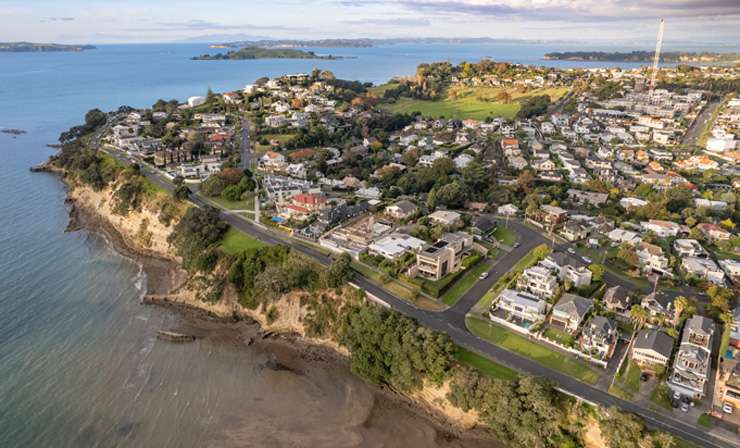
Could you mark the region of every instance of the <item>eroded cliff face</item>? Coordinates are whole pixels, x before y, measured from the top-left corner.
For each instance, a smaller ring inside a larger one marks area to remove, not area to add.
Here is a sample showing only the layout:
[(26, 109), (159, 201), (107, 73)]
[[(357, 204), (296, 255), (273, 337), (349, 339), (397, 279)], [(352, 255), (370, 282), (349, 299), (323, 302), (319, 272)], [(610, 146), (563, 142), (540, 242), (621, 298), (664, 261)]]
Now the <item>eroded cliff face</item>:
[(162, 202), (168, 199), (164, 196), (148, 197), (144, 199), (140, 210), (131, 210), (125, 215), (114, 213), (114, 187), (108, 187), (98, 192), (88, 186), (75, 184), (70, 187), (68, 198), (75, 207), (83, 208), (84, 212), (96, 215), (110, 224), (131, 248), (144, 255), (162, 257), (176, 261), (180, 261), (173, 248), (167, 240), (180, 216), (167, 220), (162, 219), (161, 210)]
[[(333, 290), (317, 292), (296, 291), (288, 293), (266, 305), (261, 304), (255, 309), (246, 308), (239, 303), (239, 296), (232, 284), (218, 285), (217, 278), (224, 275), (191, 275), (180, 267), (180, 260), (168, 239), (180, 217), (162, 219), (162, 201), (172, 201), (172, 197), (149, 197), (142, 201), (141, 209), (122, 215), (115, 212), (115, 185), (97, 192), (88, 186), (68, 182), (69, 188), (68, 199), (76, 211), (92, 215), (117, 233), (128, 250), (145, 257), (156, 257), (170, 261), (167, 274), (168, 279), (156, 278), (149, 280), (166, 282), (172, 286), (165, 289), (151, 288), (145, 302), (170, 305), (197, 310), (222, 319), (251, 319), (259, 323), (263, 332), (295, 334), (312, 344), (324, 346), (334, 350), (344, 356), (348, 356), (349, 352), (331, 337), (317, 338), (309, 335), (306, 321), (311, 311), (307, 298), (311, 294), (321, 294), (321, 300), (336, 301), (337, 308), (345, 305), (343, 294), (338, 294)], [(445, 384), (440, 387), (427, 383), (421, 390), (408, 394), (408, 399), (455, 427), (462, 429), (473, 428), (481, 423), (476, 412), (465, 412), (451, 404), (446, 397), (450, 384)]]

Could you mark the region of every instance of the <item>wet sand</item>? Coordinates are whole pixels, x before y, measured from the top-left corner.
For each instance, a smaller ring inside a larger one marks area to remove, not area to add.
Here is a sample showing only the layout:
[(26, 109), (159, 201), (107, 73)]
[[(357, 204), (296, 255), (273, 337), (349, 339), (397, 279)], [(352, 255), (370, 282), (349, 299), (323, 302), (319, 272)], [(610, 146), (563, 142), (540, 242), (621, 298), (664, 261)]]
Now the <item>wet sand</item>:
[[(221, 400), (218, 407), (208, 414), (207, 446), (244, 447), (461, 447), (502, 447), (489, 433), (482, 430), (461, 431), (430, 410), (405, 397), (384, 388), (370, 386), (351, 372), (342, 356), (329, 348), (313, 345), (287, 334), (263, 339), (258, 324), (248, 320), (230, 321), (214, 317), (199, 309), (169, 304), (164, 306), (174, 311), (172, 321), (165, 330), (194, 335), (198, 340), (193, 344), (169, 344), (179, 350), (220, 354), (212, 362), (220, 364), (213, 368), (226, 369), (220, 356), (236, 357), (247, 366), (243, 372), (226, 373), (220, 384), (206, 387), (228, 390), (236, 396)], [(141, 264), (146, 272), (147, 294), (166, 294), (184, 281), (183, 273), (173, 261), (142, 255), (127, 245), (121, 236), (106, 221), (72, 206), (69, 230), (88, 230), (104, 236), (116, 252)], [(198, 387), (198, 378), (189, 378), (189, 387)]]

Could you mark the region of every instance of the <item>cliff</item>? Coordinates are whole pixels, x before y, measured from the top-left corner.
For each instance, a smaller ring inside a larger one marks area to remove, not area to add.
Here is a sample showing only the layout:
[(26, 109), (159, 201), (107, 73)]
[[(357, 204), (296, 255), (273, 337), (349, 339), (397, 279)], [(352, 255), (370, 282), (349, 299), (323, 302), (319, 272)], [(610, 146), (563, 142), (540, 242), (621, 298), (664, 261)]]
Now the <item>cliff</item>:
[[(123, 216), (114, 211), (115, 196), (115, 184), (100, 191), (69, 181), (68, 201), (72, 204), (72, 216), (82, 213), (94, 218), (99, 231), (114, 233), (113, 238), (118, 250), (135, 254), (140, 258), (153, 257), (167, 262), (165, 273), (148, 272), (150, 294), (145, 297), (144, 302), (190, 309), (223, 319), (251, 319), (259, 323), (264, 334), (275, 333), (296, 335), (310, 344), (323, 346), (335, 351), (344, 357), (349, 355), (347, 349), (331, 338), (310, 337), (305, 321), (310, 312), (307, 299), (309, 292), (295, 291), (284, 295), (271, 303), (269, 311), (262, 304), (254, 310), (241, 306), (237, 292), (231, 285), (216, 289), (212, 278), (198, 275), (190, 275), (179, 266), (180, 260), (167, 239), (174, 229), (174, 218), (166, 225), (161, 218), (161, 202), (169, 198), (148, 197), (143, 203), (140, 210), (133, 210)], [(441, 387), (426, 383), (421, 390), (411, 393), (406, 397), (412, 405), (421, 406), (432, 416), (459, 430), (473, 428), (481, 423), (475, 411), (465, 412), (451, 404), (447, 398), (449, 387), (448, 382)], [(336, 301), (338, 307), (344, 306), (343, 296), (333, 290), (321, 291), (322, 300)], [(218, 295), (215, 300), (211, 297), (215, 289)], [(162, 289), (162, 284), (170, 286)]]

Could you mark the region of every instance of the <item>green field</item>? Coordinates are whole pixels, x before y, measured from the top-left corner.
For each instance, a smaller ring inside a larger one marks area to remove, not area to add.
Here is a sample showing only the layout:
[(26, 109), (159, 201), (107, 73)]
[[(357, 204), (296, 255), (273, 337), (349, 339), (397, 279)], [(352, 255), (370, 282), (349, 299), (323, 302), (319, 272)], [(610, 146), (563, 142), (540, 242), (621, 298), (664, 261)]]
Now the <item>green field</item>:
[(248, 198), (247, 200), (241, 201), (228, 201), (223, 199), (219, 197), (215, 197), (211, 198), (206, 198), (210, 201), (214, 203), (223, 208), (230, 210), (240, 210), (253, 211), (255, 206), (253, 197)]
[[(538, 89), (525, 93), (518, 93), (511, 90), (512, 102), (508, 104), (497, 101), (497, 96), (504, 89), (483, 87), (466, 87), (464, 88), (450, 88), (446, 99), (437, 101), (421, 100), (409, 98), (401, 98), (397, 101), (383, 106), (392, 112), (399, 113), (406, 113), (419, 112), (426, 116), (434, 118), (443, 117), (453, 119), (465, 119), (469, 118), (481, 120), (492, 117), (514, 118), (521, 107), (519, 102), (530, 96), (549, 94), (553, 102), (567, 93), (569, 88), (558, 88)], [(378, 86), (375, 91), (382, 92), (385, 86)]]
[(271, 149), (270, 145), (260, 145), (259, 140), (265, 139), (269, 142), (271, 140), (278, 140), (282, 144), (283, 144), (292, 139), (296, 134), (267, 134), (257, 137), (253, 143), (255, 150), (259, 155)]
[(641, 370), (635, 363), (629, 363), (625, 372), (619, 373), (617, 375), (614, 382), (610, 388), (609, 393), (626, 400), (630, 400), (640, 391), (640, 380)]
[(599, 375), (586, 363), (564, 355), (545, 346), (530, 340), (511, 331), (485, 320), (474, 317), (467, 317), (466, 323), (469, 330), (478, 337), (537, 362), (548, 368), (556, 370), (590, 384), (596, 384)]
[(489, 261), (482, 261), (476, 265), (453, 285), (447, 292), (445, 292), (441, 298), (442, 302), (449, 306), (453, 306), (479, 279), (480, 275), (491, 267)]
[(518, 240), (518, 235), (511, 230), (504, 227), (499, 226), (495, 231), (493, 235), (499, 242), (505, 245), (510, 247), (514, 245)]
[(518, 378), (518, 374), (514, 371), (502, 365), (496, 363), (478, 354), (463, 348), (459, 348), (456, 357), (459, 362), (477, 369), (482, 373), (493, 378), (505, 380), (515, 380)]
[(234, 228), (230, 228), (227, 232), (221, 244), (222, 250), (227, 254), (235, 254), (250, 248), (258, 248), (263, 247), (266, 245), (260, 241), (249, 236), (239, 231)]

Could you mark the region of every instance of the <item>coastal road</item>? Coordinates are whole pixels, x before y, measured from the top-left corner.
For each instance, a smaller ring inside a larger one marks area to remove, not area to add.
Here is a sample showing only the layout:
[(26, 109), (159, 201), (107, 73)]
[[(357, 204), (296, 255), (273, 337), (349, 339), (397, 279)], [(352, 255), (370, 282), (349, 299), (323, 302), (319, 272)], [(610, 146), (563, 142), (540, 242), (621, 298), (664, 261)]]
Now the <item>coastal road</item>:
[(241, 158), (240, 167), (242, 170), (247, 169), (251, 169), (252, 165), (252, 155), (250, 142), (249, 129), (249, 121), (245, 118), (241, 118), (241, 139), (240, 146)]
[(686, 145), (698, 145), (698, 140), (706, 127), (708, 122), (712, 117), (717, 108), (719, 107), (722, 102), (721, 100), (715, 100), (707, 105), (701, 113), (696, 118), (682, 139), (681, 144)]
[[(468, 331), (465, 324), (465, 316), (470, 309), (500, 277), (510, 270), (518, 260), (539, 244), (550, 243), (543, 235), (520, 222), (513, 221), (509, 223), (515, 231), (520, 232), (521, 245), (504, 256), (489, 270), (489, 278), (477, 284), (452, 308), (444, 312), (432, 312), (419, 309), (396, 297), (359, 274), (355, 274), (353, 282), (369, 294), (381, 300), (395, 310), (414, 319), (428, 328), (448, 334), (455, 343), (512, 369), (528, 375), (547, 378), (553, 381), (563, 392), (606, 407), (614, 406), (642, 417), (652, 426), (680, 437), (702, 447), (711, 448), (738, 446), (736, 442), (723, 440), (698, 428), (630, 402), (620, 399), (590, 385), (536, 363), (530, 359), (487, 342), (475, 336)], [(286, 236), (254, 224), (226, 210), (219, 210), (222, 219), (237, 229), (268, 244), (283, 244), (314, 259), (324, 265), (329, 265), (333, 259), (319, 251)], [(174, 185), (162, 178), (160, 173), (146, 165), (141, 165), (141, 172), (156, 184), (169, 191), (174, 190)], [(198, 207), (209, 205), (196, 194), (192, 194), (189, 199)], [(126, 163), (132, 162), (120, 153), (109, 151), (113, 156)]]

